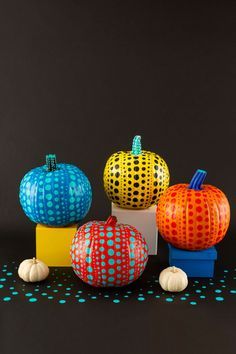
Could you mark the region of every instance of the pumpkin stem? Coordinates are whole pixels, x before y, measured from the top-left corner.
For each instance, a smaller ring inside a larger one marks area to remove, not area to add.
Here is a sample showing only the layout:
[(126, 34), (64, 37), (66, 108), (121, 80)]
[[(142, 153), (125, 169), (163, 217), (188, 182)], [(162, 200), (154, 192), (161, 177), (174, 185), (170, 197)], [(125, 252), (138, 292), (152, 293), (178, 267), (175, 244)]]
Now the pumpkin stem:
[(50, 172), (55, 171), (57, 168), (56, 155), (54, 154), (49, 154), (47, 155), (46, 156), (46, 161), (47, 171)]
[(35, 257), (33, 257), (32, 262), (33, 260), (33, 264), (37, 264), (37, 261)]
[(105, 223), (106, 226), (115, 226), (117, 222), (117, 220), (116, 216), (109, 216)]
[(137, 135), (133, 138), (132, 148), (132, 152), (131, 150), (132, 155), (141, 155), (142, 153), (141, 140), (141, 136)]
[(195, 173), (188, 187), (189, 189), (200, 190), (202, 189), (202, 185), (204, 180), (205, 180), (207, 173), (205, 170), (198, 169)]
[(172, 268), (172, 272), (175, 273), (178, 271), (176, 267), (174, 265)]

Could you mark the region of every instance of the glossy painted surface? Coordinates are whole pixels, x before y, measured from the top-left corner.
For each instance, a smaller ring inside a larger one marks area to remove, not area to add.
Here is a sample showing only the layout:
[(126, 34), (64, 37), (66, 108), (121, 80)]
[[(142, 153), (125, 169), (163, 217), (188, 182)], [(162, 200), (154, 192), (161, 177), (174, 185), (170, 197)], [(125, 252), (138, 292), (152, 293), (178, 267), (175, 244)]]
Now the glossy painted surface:
[(144, 270), (148, 259), (148, 248), (146, 242), (141, 234), (132, 226), (121, 224), (111, 224), (101, 221), (92, 221), (79, 228), (72, 243), (71, 254), (72, 265), (75, 273), (81, 280), (93, 286), (99, 287), (124, 286), (138, 279)]
[(136, 136), (133, 141), (132, 150), (127, 152), (121, 151), (113, 154), (107, 161), (104, 171), (104, 185), (105, 191), (109, 199), (118, 206), (129, 209), (145, 209), (157, 203), (160, 197), (169, 186), (169, 171), (167, 165), (163, 159), (153, 152), (141, 150), (140, 136)]
[(228, 229), (230, 218), (230, 209), (228, 201), (223, 192), (217, 188), (211, 185), (203, 185), (201, 190), (190, 189), (188, 184), (177, 184), (169, 188), (160, 199), (157, 208), (157, 223), (159, 231), (163, 238), (169, 243), (178, 248), (190, 250), (197, 250), (206, 249), (213, 246), (221, 241), (224, 237)]
[(20, 186), (20, 192), (19, 196), (21, 205), (25, 213), (33, 222), (53, 226), (62, 226), (77, 222), (85, 217), (89, 210), (92, 200), (92, 192), (90, 182), (86, 176), (78, 167), (69, 164), (59, 163), (55, 171), (48, 171), (46, 165), (34, 169), (27, 173), (22, 180)]

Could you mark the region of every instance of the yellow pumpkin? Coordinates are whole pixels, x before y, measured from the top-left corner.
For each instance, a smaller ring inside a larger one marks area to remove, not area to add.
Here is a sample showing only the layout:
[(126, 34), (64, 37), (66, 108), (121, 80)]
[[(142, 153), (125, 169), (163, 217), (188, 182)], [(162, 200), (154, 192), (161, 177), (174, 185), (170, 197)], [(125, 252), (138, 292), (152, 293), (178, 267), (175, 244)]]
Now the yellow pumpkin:
[(121, 151), (113, 154), (107, 161), (104, 172), (104, 186), (106, 194), (111, 201), (120, 207), (130, 209), (144, 209), (156, 204), (161, 196), (169, 186), (169, 171), (167, 165), (163, 159), (154, 152), (146, 151), (142, 150), (141, 145), (141, 136), (135, 136), (133, 140), (132, 151)]

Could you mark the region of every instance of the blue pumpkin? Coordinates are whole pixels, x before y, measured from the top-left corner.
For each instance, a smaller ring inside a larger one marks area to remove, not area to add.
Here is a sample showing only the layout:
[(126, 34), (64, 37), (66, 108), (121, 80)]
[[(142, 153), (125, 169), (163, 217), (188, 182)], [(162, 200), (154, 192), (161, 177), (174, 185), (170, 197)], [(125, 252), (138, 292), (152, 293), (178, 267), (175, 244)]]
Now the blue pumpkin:
[(35, 168), (27, 173), (23, 178), (20, 184), (20, 191), (19, 196), (21, 205), (25, 213), (33, 222), (53, 226), (63, 226), (77, 222), (85, 217), (90, 208), (92, 200), (92, 191), (90, 183), (85, 174), (77, 167), (73, 165), (61, 163), (57, 164), (55, 155), (46, 155), (46, 165)]

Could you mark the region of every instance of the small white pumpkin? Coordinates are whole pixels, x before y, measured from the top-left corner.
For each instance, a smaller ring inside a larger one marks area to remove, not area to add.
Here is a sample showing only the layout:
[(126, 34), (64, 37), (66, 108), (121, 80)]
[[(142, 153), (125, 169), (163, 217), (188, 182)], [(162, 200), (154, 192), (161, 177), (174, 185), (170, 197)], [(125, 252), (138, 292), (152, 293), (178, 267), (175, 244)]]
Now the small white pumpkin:
[(27, 259), (23, 261), (20, 265), (18, 269), (18, 276), (26, 282), (38, 282), (43, 280), (46, 279), (49, 274), (49, 269), (47, 265), (43, 262), (35, 258), (31, 259)]
[(169, 267), (163, 270), (160, 274), (159, 279), (159, 283), (163, 290), (171, 292), (180, 292), (184, 290), (187, 287), (188, 283), (188, 278), (185, 272), (179, 268), (178, 268), (174, 266), (173, 267)]

